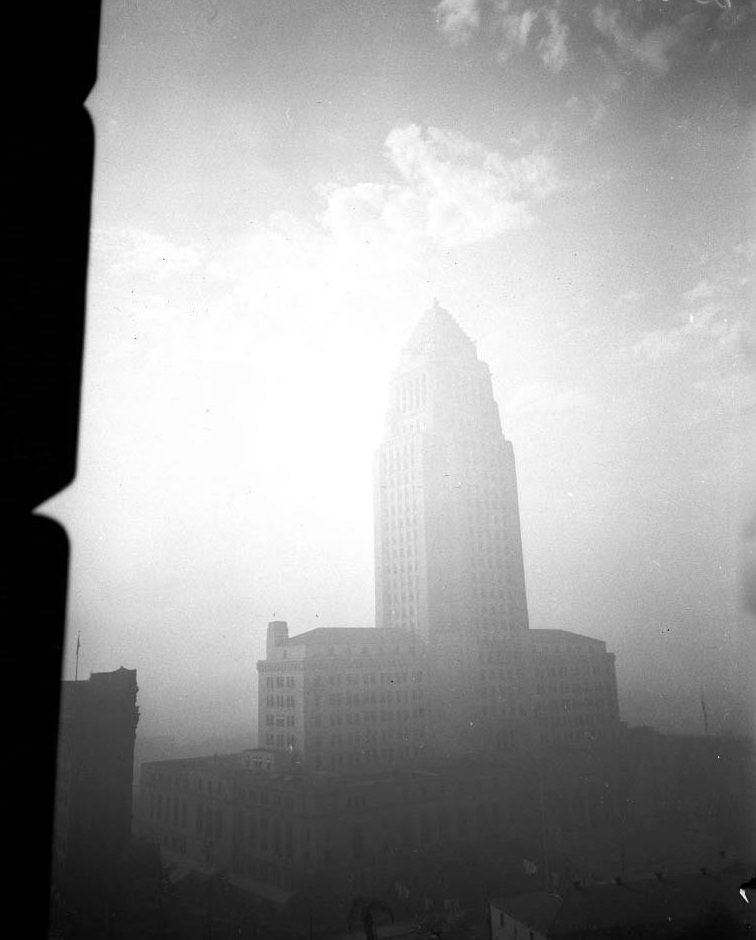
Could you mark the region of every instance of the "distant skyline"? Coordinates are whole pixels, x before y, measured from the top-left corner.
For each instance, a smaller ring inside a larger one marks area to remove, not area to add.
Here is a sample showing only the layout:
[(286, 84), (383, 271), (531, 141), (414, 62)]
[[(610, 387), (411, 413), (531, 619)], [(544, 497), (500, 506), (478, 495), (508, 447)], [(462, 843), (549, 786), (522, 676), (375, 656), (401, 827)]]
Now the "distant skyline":
[(753, 708), (756, 623), (740, 597), (743, 566), (753, 555), (756, 507), (755, 134), (756, 2), (675, 2), (451, 0), (410, 3), (351, 0), (104, 3), (98, 83), (88, 103), (98, 134), (78, 476), (70, 489), (40, 509), (63, 522), (73, 542), (65, 678), (73, 677), (77, 630), (81, 632), (80, 676), (121, 666), (138, 669), (144, 733), (232, 734), (255, 725), (256, 662), (263, 654), (266, 623), (285, 618), (293, 634), (317, 626), (374, 626), (372, 460), (381, 438), (390, 375), (416, 322), (437, 297), (459, 322), (491, 369), (505, 435), (515, 448), (531, 627), (573, 630), (606, 640), (616, 657), (623, 718), (679, 730), (702, 730), (702, 690), (712, 730), (744, 727)]

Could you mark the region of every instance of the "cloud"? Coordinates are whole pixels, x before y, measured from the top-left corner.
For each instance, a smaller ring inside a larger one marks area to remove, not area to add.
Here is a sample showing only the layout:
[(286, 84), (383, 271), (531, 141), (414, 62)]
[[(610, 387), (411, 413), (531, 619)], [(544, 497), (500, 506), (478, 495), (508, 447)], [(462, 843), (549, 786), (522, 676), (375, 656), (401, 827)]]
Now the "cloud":
[(666, 25), (658, 26), (644, 33), (636, 33), (625, 17), (623, 18), (619, 8), (608, 9), (604, 4), (600, 4), (593, 9), (593, 24), (600, 34), (613, 42), (620, 62), (627, 65), (637, 64), (656, 76), (663, 76), (668, 72), (670, 65), (669, 53), (682, 41), (682, 34), (679, 29)]
[[(496, 0), (492, 5), (495, 25), (501, 36), (499, 59), (505, 63), (513, 53), (524, 51), (530, 46), (545, 67), (554, 72), (559, 72), (570, 60), (568, 45), (570, 29), (560, 16), (557, 7), (543, 5), (534, 8), (523, 4), (521, 0)], [(438, 28), (453, 46), (464, 45), (481, 27), (481, 6), (479, 0), (441, 0), (435, 8)]]
[(435, 10), (438, 27), (452, 45), (460, 45), (467, 42), (480, 25), (480, 13), (478, 0), (440, 0)]
[(719, 302), (698, 307), (695, 311), (688, 314), (686, 318), (672, 327), (648, 331), (632, 347), (633, 353), (655, 361), (684, 354), (688, 357), (694, 357), (701, 361), (713, 361), (723, 355), (734, 358), (751, 357), (756, 330), (745, 317), (729, 311)]
[(536, 51), (545, 66), (555, 72), (559, 72), (569, 62), (568, 45), (568, 39), (569, 31), (567, 25), (562, 22), (556, 9), (551, 8), (544, 13), (548, 27), (548, 34), (539, 41), (536, 46)]
[[(693, 421), (706, 420), (714, 416), (743, 415), (756, 404), (756, 322), (753, 318), (747, 278), (742, 277), (738, 267), (724, 264), (719, 272), (700, 281), (681, 295), (680, 304), (671, 317), (669, 325), (646, 332), (631, 347), (632, 356), (655, 364), (660, 375), (669, 375), (671, 381), (690, 394), (689, 412)], [(735, 247), (731, 260), (739, 261), (739, 250)]]
[(500, 50), (499, 57), (502, 62), (506, 61), (515, 51), (525, 49), (533, 26), (537, 18), (537, 13), (529, 9), (510, 12), (510, 5), (508, 0), (503, 0), (499, 8), (502, 12), (500, 26), (503, 42)]
[(716, 288), (706, 279), (702, 279), (695, 287), (683, 293), (684, 299), (690, 303), (694, 303), (699, 300), (715, 296), (716, 292)]
[(506, 62), (513, 54), (524, 52), (531, 44), (540, 61), (551, 71), (558, 72), (571, 60), (568, 46), (569, 36), (569, 29), (566, 23), (562, 20), (556, 7), (543, 6), (538, 8), (513, 3), (509, 0), (500, 0), (496, 8), (499, 15), (498, 27), (501, 37), (499, 56), (500, 62)]
[(360, 183), (349, 186), (332, 187), (325, 192), (326, 207), (322, 217), (322, 225), (337, 238), (357, 243), (386, 245), (388, 240), (407, 249), (435, 248), (448, 249), (489, 239), (511, 229), (530, 225), (534, 222), (533, 204), (543, 200), (561, 184), (551, 160), (537, 151), (511, 160), (462, 135), (430, 127), (423, 131), (417, 124), (393, 129), (386, 139), (386, 155), (400, 179), (396, 183)]
[(96, 229), (92, 231), (92, 254), (94, 263), (103, 263), (111, 275), (124, 276), (135, 273), (149, 275), (159, 281), (178, 274), (184, 274), (199, 267), (202, 262), (201, 252), (197, 247), (177, 245), (161, 235), (132, 227)]
[(510, 158), (462, 135), (411, 125), (394, 128), (385, 139), (386, 170), (382, 177), (328, 185), (320, 191), (320, 215), (309, 219), (287, 212), (274, 213), (239, 232), (198, 247), (171, 242), (164, 235), (135, 228), (99, 229), (93, 233), (94, 276), (91, 296), (110, 332), (102, 354), (117, 359), (113, 367), (142, 370), (155, 382), (166, 372), (165, 364), (187, 363), (199, 376), (214, 369), (225, 378), (258, 372), (302, 349), (303, 358), (312, 357), (313, 343), (330, 341), (333, 349), (342, 349), (345, 341), (356, 344), (355, 334), (374, 329), (370, 348), (375, 352), (378, 334), (386, 327), (386, 307), (399, 319), (428, 303), (428, 266), (437, 264), (441, 252), (490, 239), (517, 227), (534, 224), (536, 207), (562, 183), (549, 158), (531, 147)]

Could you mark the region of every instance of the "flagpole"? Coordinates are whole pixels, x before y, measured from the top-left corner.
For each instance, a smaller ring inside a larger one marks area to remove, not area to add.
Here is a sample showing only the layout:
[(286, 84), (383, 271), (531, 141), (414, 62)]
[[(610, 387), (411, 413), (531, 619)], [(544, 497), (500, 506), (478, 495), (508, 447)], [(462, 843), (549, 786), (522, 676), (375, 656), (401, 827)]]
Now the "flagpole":
[(75, 658), (75, 681), (77, 681), (78, 677), (79, 654), (80, 646), (80, 631), (78, 631), (77, 634), (76, 655)]

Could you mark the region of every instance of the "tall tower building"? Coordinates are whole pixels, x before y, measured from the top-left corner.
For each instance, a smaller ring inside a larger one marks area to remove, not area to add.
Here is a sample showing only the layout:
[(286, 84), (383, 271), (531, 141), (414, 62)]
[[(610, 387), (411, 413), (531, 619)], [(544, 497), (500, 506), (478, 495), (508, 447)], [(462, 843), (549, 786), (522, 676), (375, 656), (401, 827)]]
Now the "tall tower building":
[(437, 700), (434, 710), (447, 741), (455, 737), (478, 752), (485, 741), (497, 750), (525, 733), (529, 714), (528, 618), (514, 456), (511, 443), (504, 438), (488, 366), (478, 358), (474, 344), (448, 312), (436, 303), (421, 320), (404, 349), (392, 380), (384, 440), (377, 454), (375, 472), (375, 535), (377, 627), (408, 629), (426, 640), (435, 665), (432, 671)]
[(511, 443), (504, 438), (487, 365), (478, 358), (474, 345), (450, 314), (436, 303), (423, 317), (404, 350), (392, 381), (384, 441), (377, 455), (375, 479), (376, 594), (377, 626), (407, 628), (431, 643), (449, 639), (485, 643), (520, 637), (528, 630), (528, 620), (514, 457)]
[(474, 344), (448, 312), (436, 303), (423, 317), (406, 345), (392, 380), (384, 440), (375, 458), (375, 532), (377, 628), (319, 628), (290, 637), (285, 622), (269, 624), (266, 658), (258, 663), (259, 739), (267, 748), (286, 752), (315, 770), (362, 772), (434, 757), (497, 758), (514, 748), (576, 744), (607, 739), (618, 725), (615, 661), (602, 642), (558, 629), (529, 630), (514, 455), (511, 443), (504, 438), (488, 366), (478, 358)]

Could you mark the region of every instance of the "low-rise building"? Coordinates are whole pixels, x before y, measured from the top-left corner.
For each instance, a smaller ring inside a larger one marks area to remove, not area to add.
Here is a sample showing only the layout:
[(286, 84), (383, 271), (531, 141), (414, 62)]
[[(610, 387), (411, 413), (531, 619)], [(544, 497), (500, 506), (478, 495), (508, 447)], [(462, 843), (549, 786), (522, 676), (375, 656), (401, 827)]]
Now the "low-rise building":
[(748, 870), (741, 866), (733, 866), (715, 873), (704, 870), (686, 875), (669, 876), (659, 873), (650, 878), (626, 882), (620, 879), (606, 884), (582, 885), (576, 882), (569, 891), (558, 893), (540, 891), (490, 901), (491, 940), (592, 940), (662, 940), (666, 938), (724, 938), (744, 935), (756, 926), (756, 919), (740, 896), (739, 888)]
[(541, 746), (584, 744), (588, 742), (605, 743), (614, 739), (620, 731), (619, 707), (614, 653), (608, 652), (604, 641), (562, 630), (540, 629), (529, 631), (532, 671), (532, 731), (534, 742)]
[(515, 767), (500, 765), (456, 765), (355, 774), (313, 771), (301, 766), (294, 755), (262, 749), (232, 755), (145, 764), (142, 769), (137, 825), (140, 836), (158, 841), (166, 857), (181, 867), (210, 873), (223, 871), (232, 882), (256, 895), (281, 902), (322, 877), (354, 894), (389, 890), (418, 871), (418, 862), (443, 853), (456, 844), (473, 842), (488, 847), (509, 845), (526, 838), (518, 810), (522, 778)]
[(602, 745), (616, 738), (620, 725), (614, 657), (603, 641), (561, 630), (527, 630), (527, 644), (492, 643), (476, 659), (468, 649), (468, 660), (448, 656), (440, 669), (438, 651), (429, 651), (420, 636), (403, 629), (318, 628), (290, 637), (286, 622), (269, 623), (265, 659), (258, 662), (258, 740), (261, 746), (294, 754), (312, 769), (338, 771), (371, 771), (440, 756), (490, 759), (538, 747)]
[(370, 771), (423, 758), (427, 744), (426, 659), (423, 641), (409, 631), (398, 629), (318, 628), (290, 637), (286, 622), (272, 622), (268, 628), (266, 659), (258, 662), (258, 743), (265, 747), (294, 754), (312, 769), (336, 771)]
[(51, 886), (53, 894), (53, 920), (65, 909), (83, 910), (102, 907), (115, 880), (119, 861), (129, 842), (132, 818), (132, 786), (134, 745), (138, 720), (136, 671), (122, 668), (113, 672), (92, 674), (88, 680), (62, 682), (61, 692)]

